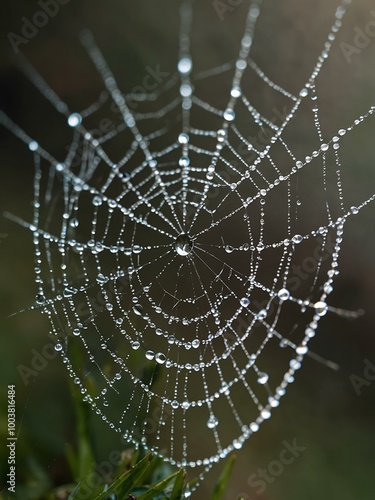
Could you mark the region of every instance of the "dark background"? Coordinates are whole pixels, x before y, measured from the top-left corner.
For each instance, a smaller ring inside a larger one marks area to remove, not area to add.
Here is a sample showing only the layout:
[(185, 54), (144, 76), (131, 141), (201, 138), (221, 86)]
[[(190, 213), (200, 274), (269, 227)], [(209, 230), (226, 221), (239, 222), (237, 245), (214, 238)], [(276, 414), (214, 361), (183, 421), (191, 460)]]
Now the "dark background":
[[(375, 381), (363, 387), (360, 395), (356, 394), (350, 379), (351, 374), (363, 375), (365, 358), (375, 363), (375, 269), (374, 204), (348, 222), (340, 262), (340, 273), (331, 302), (345, 309), (364, 309), (365, 315), (353, 322), (330, 314), (323, 320), (313, 344), (313, 351), (338, 363), (341, 369), (337, 373), (308, 358), (280, 408), (239, 453), (227, 498), (233, 500), (241, 492), (248, 500), (320, 499), (327, 500), (371, 500), (375, 497), (374, 460)], [(17, 453), (19, 481), (32, 477), (40, 481), (46, 469), (52, 485), (69, 481), (65, 457), (66, 450), (74, 441), (73, 412), (66, 372), (59, 359), (54, 360), (25, 386), (19, 374), (19, 364), (30, 367), (34, 349), (40, 353), (47, 341), (48, 323), (39, 313), (21, 312), (10, 318), (6, 316), (30, 306), (35, 298), (32, 243), (29, 231), (1, 217), (0, 222), (0, 274), (1, 340), (0, 389), (3, 406), (7, 384), (16, 384), (19, 434)], [(89, 26), (122, 88), (126, 93), (141, 83), (149, 66), (160, 65), (163, 71), (174, 72), (178, 53), (178, 10), (176, 1), (101, 2), (97, 0), (72, 1), (60, 7), (60, 12), (21, 49), (56, 92), (74, 109), (83, 109), (98, 96), (100, 84), (78, 39), (80, 29)], [(336, 4), (334, 0), (265, 0), (254, 49), (254, 58), (269, 76), (286, 88), (296, 92), (307, 78), (325, 41)], [(371, 19), (372, 0), (359, 0), (353, 2), (326, 66), (318, 80), (324, 129), (328, 136), (342, 125), (346, 125), (374, 104), (375, 60), (375, 38), (348, 63), (340, 49), (340, 42), (353, 43), (355, 26), (362, 29)], [(7, 38), (9, 32), (20, 33), (23, 15), (30, 19), (40, 7), (34, 2), (5, 0), (1, 15), (0, 103), (3, 109), (48, 150), (57, 154), (64, 149), (65, 141), (54, 113), (16, 68), (16, 60)], [(245, 1), (219, 19), (213, 2), (196, 2), (192, 51), (197, 69), (212, 67), (236, 56), (247, 8)], [(2, 128), (0, 134), (0, 165), (1, 209), (31, 220), (33, 164), (27, 148)], [(364, 200), (375, 191), (374, 156), (374, 118), (349, 139), (344, 157), (345, 196), (350, 200)], [(246, 483), (250, 475), (279, 457), (284, 439), (307, 448), (260, 496)], [(95, 422), (98, 457), (105, 457), (116, 445), (116, 436), (105, 426)], [(218, 469), (197, 492), (196, 498), (207, 498)], [(5, 448), (0, 449), (0, 467), (5, 466)], [(2, 410), (0, 431), (6, 431), (5, 414)]]

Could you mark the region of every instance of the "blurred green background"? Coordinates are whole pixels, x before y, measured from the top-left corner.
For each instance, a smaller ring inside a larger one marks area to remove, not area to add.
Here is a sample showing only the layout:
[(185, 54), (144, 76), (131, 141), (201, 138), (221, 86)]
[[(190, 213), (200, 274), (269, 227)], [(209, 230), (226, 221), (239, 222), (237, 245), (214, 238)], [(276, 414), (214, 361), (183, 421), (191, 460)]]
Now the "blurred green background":
[[(375, 205), (370, 205), (348, 223), (341, 258), (341, 271), (330, 302), (345, 309), (364, 309), (366, 314), (354, 322), (331, 315), (324, 318), (313, 344), (313, 351), (340, 364), (341, 369), (337, 373), (308, 358), (280, 408), (239, 453), (227, 498), (233, 500), (241, 493), (246, 500), (353, 500), (371, 500), (375, 498), (375, 381), (363, 387), (361, 395), (357, 395), (350, 380), (352, 374), (363, 376), (365, 358), (375, 363), (375, 244), (374, 227)], [(5, 400), (7, 384), (16, 384), (18, 429), (17, 460), (17, 481), (50, 481), (51, 486), (71, 481), (65, 457), (67, 448), (75, 443), (74, 414), (67, 373), (58, 357), (25, 384), (20, 378), (19, 365), (30, 367), (35, 350), (40, 353), (47, 342), (48, 323), (38, 312), (21, 312), (10, 318), (6, 316), (33, 305), (35, 296), (32, 241), (28, 231), (1, 217), (0, 222), (0, 308), (1, 361), (0, 366), (1, 434), (6, 431)], [(93, 101), (100, 88), (78, 38), (81, 28), (90, 27), (125, 93), (142, 82), (148, 66), (160, 65), (163, 71), (173, 73), (178, 55), (178, 2), (172, 0), (127, 2), (83, 0), (60, 6), (60, 11), (22, 50), (58, 94), (74, 109), (82, 109)], [(286, 88), (296, 92), (306, 80), (324, 43), (336, 4), (334, 0), (265, 0), (254, 48), (254, 58), (269, 76)], [(328, 135), (369, 108), (375, 101), (375, 37), (348, 63), (339, 47), (341, 42), (353, 44), (355, 26), (362, 30), (372, 18), (373, 0), (353, 1), (331, 55), (318, 82), (324, 129)], [(51, 110), (18, 70), (7, 36), (9, 32), (20, 33), (23, 15), (29, 18), (40, 9), (35, 1), (6, 1), (1, 15), (0, 107), (56, 156), (63, 152), (66, 144)], [(217, 14), (218, 2), (196, 1), (192, 50), (197, 69), (211, 67), (236, 57), (247, 8), (246, 0), (226, 12), (222, 21)], [(31, 220), (33, 164), (26, 147), (1, 128), (0, 133), (0, 175), (1, 209)], [(345, 193), (350, 200), (363, 200), (375, 191), (374, 142), (375, 121), (371, 119), (352, 136), (343, 156)], [(259, 494), (247, 482), (252, 473), (278, 459), (285, 440), (294, 441), (307, 449)], [(117, 436), (93, 415), (91, 421), (98, 459), (103, 459), (118, 446)], [(198, 500), (207, 498), (218, 472), (216, 468), (195, 495)], [(1, 477), (6, 469), (6, 450), (3, 440), (0, 450)]]

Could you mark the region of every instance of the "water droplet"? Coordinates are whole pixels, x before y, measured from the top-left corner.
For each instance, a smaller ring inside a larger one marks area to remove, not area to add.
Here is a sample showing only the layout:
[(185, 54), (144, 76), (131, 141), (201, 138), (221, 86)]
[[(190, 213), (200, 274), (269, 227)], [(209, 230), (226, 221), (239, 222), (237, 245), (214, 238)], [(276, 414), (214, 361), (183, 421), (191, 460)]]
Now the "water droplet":
[(351, 209), (350, 208), (352, 214), (358, 214), (359, 212), (359, 211), (358, 207), (354, 206), (352, 206)]
[(192, 90), (193, 92), (192, 86), (189, 84), (185, 83), (180, 86), (180, 95), (183, 97), (190, 97), (192, 94)]
[(186, 487), (185, 490), (184, 494), (184, 498), (190, 498), (192, 494), (192, 493), (189, 487)]
[(231, 245), (226, 245), (225, 248), (225, 252), (227, 253), (231, 253), (235, 250), (234, 249)]
[(218, 397), (220, 396), (220, 393), (224, 393), (225, 395), (229, 395), (230, 393), (230, 387), (228, 383), (224, 381), (223, 382), (219, 393), (217, 393)]
[(42, 305), (46, 302), (44, 301), (46, 300), (44, 295), (42, 294), (38, 294), (36, 297), (36, 302), (38, 305)]
[(266, 384), (269, 378), (268, 374), (264, 372), (259, 372), (257, 382), (262, 385)]
[(313, 338), (315, 335), (315, 330), (311, 328), (307, 328), (305, 332), (306, 334), (309, 338)]
[(179, 133), (178, 142), (181, 144), (187, 144), (189, 141), (189, 135), (185, 133), (181, 133), (180, 135)]
[(136, 304), (133, 308), (133, 311), (136, 315), (141, 316), (143, 315), (143, 308), (140, 304)]
[(192, 62), (190, 58), (188, 57), (184, 57), (180, 59), (178, 63), (178, 71), (182, 74), (187, 74), (191, 72), (192, 66)]
[(192, 347), (196, 349), (197, 348), (200, 346), (200, 340), (198, 339), (194, 339), (192, 342)]
[(219, 422), (217, 418), (213, 415), (211, 415), (207, 422), (207, 426), (209, 429), (213, 429), (217, 426)]
[(250, 430), (255, 433), (256, 432), (259, 430), (259, 426), (256, 422), (252, 422), (249, 426)]
[(155, 356), (155, 353), (151, 350), (147, 350), (145, 354), (145, 357), (149, 360), (153, 360)]
[(190, 165), (190, 159), (187, 157), (181, 157), (179, 160), (179, 165), (183, 167), (186, 167)]
[(92, 204), (95, 206), (101, 206), (102, 204), (102, 198), (99, 196), (94, 196), (94, 198), (92, 200)]
[(190, 403), (188, 401), (184, 401), (181, 405), (184, 410), (186, 410), (190, 407)]
[(58, 343), (56, 344), (55, 345), (55, 350), (58, 352), (62, 351), (63, 347), (62, 348), (62, 344)]
[(316, 312), (319, 316), (323, 316), (327, 313), (328, 309), (328, 307), (326, 303), (322, 301), (319, 301), (315, 303), (314, 306)]
[(244, 70), (246, 67), (246, 61), (243, 59), (238, 59), (236, 62), (236, 68), (240, 70)]
[(158, 364), (164, 364), (166, 360), (166, 357), (164, 353), (159, 352), (159, 353), (156, 354), (155, 359)]
[(302, 344), (296, 348), (296, 353), (300, 355), (303, 355), (307, 353), (308, 351), (308, 347), (306, 345), (302, 345)]
[(78, 227), (79, 223), (78, 219), (76, 218), (72, 218), (69, 223), (70, 227), (74, 228)]
[(223, 116), (226, 121), (233, 121), (235, 118), (235, 112), (231, 109), (229, 108), (225, 110)]
[(242, 445), (240, 441), (238, 440), (234, 440), (233, 443), (233, 447), (238, 450), (239, 449), (243, 448), (242, 447)]
[(279, 401), (275, 398), (271, 396), (271, 397), (268, 398), (269, 404), (272, 405), (270, 406), (274, 408), (278, 406), (279, 406)]
[(300, 92), (300, 97), (306, 97), (308, 94), (308, 90), (307, 88), (303, 88)]
[(100, 273), (99, 275), (98, 273), (96, 280), (98, 284), (106, 284), (109, 280), (109, 278)]
[(236, 98), (240, 97), (242, 92), (241, 91), (240, 87), (236, 86), (231, 89), (231, 96), (235, 98)]
[(71, 288), (65, 288), (63, 292), (64, 299), (65, 298), (71, 298), (74, 294), (75, 292), (76, 294), (76, 290)]
[(292, 359), (289, 364), (289, 366), (290, 366), (292, 370), (299, 370), (301, 367), (301, 363), (295, 359)]
[(271, 416), (271, 413), (269, 409), (264, 408), (261, 412), (261, 417), (266, 420), (267, 418), (268, 420)]
[(324, 291), (326, 294), (330, 294), (333, 290), (333, 287), (329, 284), (328, 283), (324, 285)]
[(219, 129), (217, 132), (217, 136), (218, 142), (224, 142), (227, 136), (227, 134), (226, 130), (222, 129)]
[[(260, 6), (255, 4), (251, 6), (249, 11), (250, 15), (253, 19), (255, 19), (259, 16), (260, 12)], [(250, 45), (252, 40), (250, 36), (245, 37), (247, 38), (244, 37), (244, 39), (243, 43), (245, 43), (245, 38), (250, 39), (250, 42), (247, 42), (247, 46), (246, 44), (247, 47), (249, 43)]]
[(177, 238), (175, 242), (175, 248), (177, 253), (181, 256), (186, 256), (191, 253), (191, 252), (193, 248), (193, 242), (189, 236), (188, 234), (182, 233)]
[(132, 349), (137, 350), (140, 348), (140, 342), (136, 341), (133, 341), (131, 344)]
[(289, 299), (290, 297), (290, 293), (287, 289), (283, 288), (281, 289), (280, 289), (278, 293), (278, 297), (280, 301), (285, 301)]
[(263, 309), (258, 312), (257, 317), (258, 320), (262, 320), (266, 318), (267, 314), (267, 310)]
[(30, 151), (34, 151), (33, 152), (38, 150), (39, 146), (37, 142), (35, 141), (31, 141), (28, 145)]
[(68, 125), (73, 128), (78, 126), (82, 122), (82, 118), (80, 114), (78, 113), (72, 113), (68, 118)]
[(248, 297), (244, 297), (242, 298), (241, 298), (240, 302), (241, 306), (246, 307), (248, 307), (250, 303), (250, 299)]
[(294, 237), (293, 235), (292, 241), (296, 244), (298, 244), (302, 242), (303, 241), (303, 237), (301, 235), (297, 234)]
[(78, 328), (74, 328), (72, 332), (74, 336), (79, 336), (80, 334), (80, 329)]

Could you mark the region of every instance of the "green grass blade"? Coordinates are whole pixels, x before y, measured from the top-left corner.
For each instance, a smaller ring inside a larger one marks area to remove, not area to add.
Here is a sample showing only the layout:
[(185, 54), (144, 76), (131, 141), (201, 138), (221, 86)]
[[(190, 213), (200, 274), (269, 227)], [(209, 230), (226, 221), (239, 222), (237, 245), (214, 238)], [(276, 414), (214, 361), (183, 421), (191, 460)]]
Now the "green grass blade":
[(77, 484), (71, 494), (69, 495), (68, 500), (75, 500), (77, 497), (78, 492), (79, 494), (79, 488), (80, 490), (81, 483)]
[(156, 497), (155, 496), (163, 492), (166, 487), (174, 478), (176, 478), (180, 471), (176, 471), (175, 473), (168, 477), (164, 479), (155, 485), (150, 488), (146, 493), (140, 496), (137, 500), (152, 500)]
[(180, 469), (176, 477), (172, 492), (171, 491), (170, 499), (168, 500), (179, 500), (182, 498), (182, 494), (184, 482), (186, 477), (186, 475), (183, 469)]
[(213, 494), (210, 500), (223, 500), (225, 491), (230, 478), (230, 477), (236, 457), (235, 455), (232, 455), (227, 462), (222, 473), (219, 478), (215, 486)]
[(112, 494), (117, 492), (121, 487), (121, 495), (124, 499), (128, 493), (134, 488), (142, 476), (148, 472), (148, 470), (152, 456), (148, 454), (140, 461), (128, 471), (124, 473), (111, 484), (107, 490), (96, 497), (95, 500), (103, 500)]
[(155, 457), (151, 463), (150, 466), (148, 480), (149, 483), (155, 483), (169, 476), (173, 471), (173, 469), (165, 468), (165, 463), (161, 457)]

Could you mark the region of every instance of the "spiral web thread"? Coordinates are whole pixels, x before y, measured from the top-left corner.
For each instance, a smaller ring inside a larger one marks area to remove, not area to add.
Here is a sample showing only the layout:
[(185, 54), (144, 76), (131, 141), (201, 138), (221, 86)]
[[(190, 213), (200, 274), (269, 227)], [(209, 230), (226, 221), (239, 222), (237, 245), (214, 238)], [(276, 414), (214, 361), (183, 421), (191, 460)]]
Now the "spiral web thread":
[[(74, 134), (65, 161), (58, 161), (1, 111), (0, 122), (25, 143), (33, 153), (35, 162), (34, 215), (31, 223), (12, 217), (34, 234), (37, 297), (35, 307), (48, 316), (55, 347), (85, 399), (102, 419), (129, 441), (146, 446), (175, 465), (203, 469), (202, 476), (215, 463), (237, 449), (271, 416), (309, 351), (308, 345), (326, 312), (345, 313), (328, 305), (327, 299), (333, 289), (345, 221), (373, 200), (375, 196), (347, 210), (341, 176), (340, 144), (375, 111), (374, 106), (331, 138), (325, 138), (321, 128), (315, 83), (333, 44), (349, 2), (345, 1), (337, 8), (332, 29), (308, 81), (296, 96), (271, 81), (249, 56), (261, 7), (261, 0), (251, 3), (237, 61), (194, 76), (190, 47), (192, 7), (188, 1), (181, 7), (181, 27), (177, 73), (158, 91), (148, 94), (123, 94), (90, 33), (82, 35), (83, 43), (106, 88), (96, 104), (79, 113), (72, 112), (35, 70), (25, 63), (24, 71), (45, 98), (65, 117)], [(288, 112), (279, 125), (259, 112), (244, 86), (250, 73), (288, 105)], [(303, 105), (310, 106), (318, 147), (309, 155), (299, 159), (288, 137), (288, 128)], [(316, 204), (322, 224), (309, 230), (300, 213), (303, 201), (294, 194), (296, 177), (301, 183), (306, 170), (324, 194)], [(116, 128), (96, 140), (84, 123), (107, 106), (113, 102), (120, 120)], [(227, 103), (220, 109), (195, 95), (199, 84), (210, 85), (222, 76), (232, 79)], [(318, 252), (313, 270), (302, 285), (292, 292), (293, 267), (318, 247)], [(246, 127), (250, 124), (256, 131), (268, 127), (273, 132), (269, 143), (260, 149), (247, 138)], [(126, 153), (116, 162), (111, 159), (110, 148), (112, 140), (119, 139)], [(272, 214), (279, 211), (285, 219), (283, 227), (272, 226)], [(70, 352), (78, 344), (84, 354), (78, 363)], [(133, 112), (131, 104), (135, 102), (147, 110)], [(88, 388), (90, 378), (95, 379), (96, 392)], [(205, 456), (195, 442), (204, 441)]]

